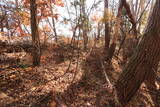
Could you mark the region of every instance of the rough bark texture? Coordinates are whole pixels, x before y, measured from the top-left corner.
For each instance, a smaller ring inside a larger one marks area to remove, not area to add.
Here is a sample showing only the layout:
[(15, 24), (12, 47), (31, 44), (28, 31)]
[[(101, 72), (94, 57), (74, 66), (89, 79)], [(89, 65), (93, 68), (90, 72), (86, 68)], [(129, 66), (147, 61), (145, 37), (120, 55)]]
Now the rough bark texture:
[(160, 61), (160, 22), (160, 0), (156, 0), (156, 2), (153, 11), (150, 16), (145, 32), (142, 39), (133, 55), (117, 81), (116, 86), (117, 95), (120, 103), (124, 106), (128, 103), (135, 94), (139, 88), (142, 82), (146, 79), (147, 79), (150, 74), (151, 71), (152, 73), (152, 69), (156, 68), (156, 64)]
[(37, 66), (40, 65), (40, 59), (41, 55), (40, 46), (40, 41), (38, 31), (37, 22), (36, 18), (37, 10), (36, 0), (30, 0), (30, 4), (31, 18), (31, 25), (32, 39), (32, 43), (34, 48), (33, 55), (33, 66)]
[(159, 89), (158, 91), (157, 87), (155, 83), (156, 79), (157, 74), (156, 76), (158, 69), (158, 62), (156, 66), (154, 67), (157, 67), (151, 70), (153, 71), (151, 71), (149, 76), (145, 82), (147, 88), (149, 92), (153, 102), (154, 102), (154, 106), (157, 107), (159, 107), (160, 104), (157, 98), (157, 96), (159, 96), (158, 92), (159, 94)]

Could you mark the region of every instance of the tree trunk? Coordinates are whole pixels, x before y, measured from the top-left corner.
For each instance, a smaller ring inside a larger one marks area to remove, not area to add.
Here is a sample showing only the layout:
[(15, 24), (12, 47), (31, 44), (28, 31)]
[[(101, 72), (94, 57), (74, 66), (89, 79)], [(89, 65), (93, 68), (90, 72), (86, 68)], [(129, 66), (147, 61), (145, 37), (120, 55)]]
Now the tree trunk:
[(83, 35), (84, 43), (83, 41), (84, 45), (84, 50), (88, 49), (87, 48), (88, 40), (88, 38), (86, 30), (83, 30)]
[(124, 106), (128, 103), (135, 94), (144, 80), (147, 79), (150, 74), (151, 71), (152, 73), (152, 69), (156, 68), (156, 64), (160, 61), (160, 29), (157, 28), (160, 28), (160, 12), (159, 14), (160, 8), (160, 0), (156, 0), (156, 2), (152, 13), (151, 13), (149, 21), (142, 39), (133, 55), (117, 81), (116, 85), (117, 96), (119, 100), (120, 103)]
[[(58, 42), (58, 38), (56, 28), (55, 21), (53, 17), (52, 18), (53, 28), (54, 28), (55, 40), (56, 44)], [(53, 12), (52, 13), (53, 15)]]
[(82, 12), (82, 30), (83, 34), (82, 32), (83, 36), (84, 42), (83, 40), (84, 46), (85, 51), (87, 49), (88, 41), (88, 18), (87, 17), (85, 4), (86, 0), (81, 0), (82, 6), (81, 10)]
[(105, 26), (105, 50), (107, 53), (109, 49), (110, 39), (109, 25), (107, 18), (107, 13), (108, 15), (107, 11), (108, 13), (108, 0), (105, 0), (104, 3), (104, 12)]
[(157, 74), (156, 76), (158, 69), (158, 62), (157, 64), (154, 69), (153, 67), (152, 70), (153, 71), (151, 71), (149, 76), (145, 82), (146, 86), (149, 91), (149, 93), (151, 97), (153, 102), (154, 102), (154, 106), (157, 107), (160, 105), (159, 100), (158, 102), (157, 98), (159, 91), (157, 88), (156, 83), (155, 85), (156, 78)]
[[(58, 42), (58, 38), (57, 33), (55, 21), (54, 17), (52, 17), (53, 30), (54, 31), (55, 39), (56, 44)], [(53, 16), (54, 13), (52, 9), (52, 1), (50, 0), (50, 5), (51, 13)]]
[(40, 46), (40, 42), (38, 30), (36, 17), (37, 11), (37, 9), (36, 0), (30, 0), (30, 9), (31, 13), (30, 11), (31, 17), (31, 27), (32, 39), (32, 43), (34, 48), (33, 53), (33, 66), (37, 66), (40, 65), (40, 59), (41, 55)]

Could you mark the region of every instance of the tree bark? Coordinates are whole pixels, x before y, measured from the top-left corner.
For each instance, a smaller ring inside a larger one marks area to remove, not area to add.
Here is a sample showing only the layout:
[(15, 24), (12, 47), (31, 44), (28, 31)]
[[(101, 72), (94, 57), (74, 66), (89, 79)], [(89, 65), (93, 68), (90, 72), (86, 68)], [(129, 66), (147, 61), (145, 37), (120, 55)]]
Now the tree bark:
[(116, 88), (117, 96), (119, 100), (120, 103), (124, 106), (128, 103), (135, 94), (144, 80), (146, 80), (149, 76), (152, 71), (152, 69), (156, 68), (156, 64), (160, 61), (160, 22), (160, 12), (159, 14), (160, 8), (160, 0), (156, 0), (156, 2), (152, 12), (148, 21), (148, 26), (147, 24), (146, 29), (142, 39), (133, 55), (130, 60), (126, 67), (124, 69), (122, 73), (117, 81), (115, 86)]
[(108, 0), (105, 0), (104, 3), (104, 12), (105, 26), (105, 50), (107, 53), (109, 49), (110, 39), (109, 25), (107, 18), (107, 13), (108, 15), (107, 11), (108, 13)]
[(37, 66), (40, 65), (41, 50), (40, 49), (40, 40), (38, 31), (37, 22), (36, 16), (37, 12), (37, 9), (36, 0), (30, 0), (30, 7), (31, 21), (31, 26), (32, 40), (32, 44), (34, 48), (33, 55), (33, 66)]
[(158, 62), (156, 66), (155, 67), (157, 68), (152, 68), (152, 71), (151, 71), (149, 76), (145, 82), (147, 88), (151, 97), (153, 102), (154, 102), (154, 106), (157, 107), (159, 107), (160, 104), (158, 100), (157, 101), (157, 96), (160, 96), (158, 95), (159, 91), (157, 88), (156, 83), (155, 85), (156, 78), (157, 74), (156, 76), (158, 69)]
[[(55, 37), (55, 42), (57, 43), (58, 42), (58, 38), (57, 33), (55, 21), (55, 20), (53, 16), (52, 18), (53, 29)], [(51, 14), (53, 15), (54, 13), (52, 9), (52, 1), (50, 0), (50, 6)]]

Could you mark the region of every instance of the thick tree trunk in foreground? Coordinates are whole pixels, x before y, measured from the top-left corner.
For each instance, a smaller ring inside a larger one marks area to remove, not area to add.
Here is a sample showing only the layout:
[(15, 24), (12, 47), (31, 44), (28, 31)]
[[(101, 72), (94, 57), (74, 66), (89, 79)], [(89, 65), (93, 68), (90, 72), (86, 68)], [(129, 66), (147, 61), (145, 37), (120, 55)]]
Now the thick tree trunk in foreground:
[(117, 96), (119, 100), (120, 103), (124, 106), (128, 103), (135, 94), (139, 88), (142, 82), (150, 76), (150, 74), (154, 68), (156, 68), (157, 63), (160, 61), (160, 20), (160, 0), (156, 0), (156, 2), (152, 13), (150, 16), (150, 18), (144, 34), (142, 39), (137, 48), (135, 52), (131, 58), (129, 62), (125, 68), (117, 81), (116, 85)]
[(37, 10), (36, 0), (30, 0), (30, 4), (31, 18), (31, 25), (32, 39), (32, 43), (34, 48), (33, 55), (33, 66), (37, 66), (40, 65), (40, 59), (41, 55), (40, 48), (40, 41), (38, 31), (37, 22), (36, 18)]

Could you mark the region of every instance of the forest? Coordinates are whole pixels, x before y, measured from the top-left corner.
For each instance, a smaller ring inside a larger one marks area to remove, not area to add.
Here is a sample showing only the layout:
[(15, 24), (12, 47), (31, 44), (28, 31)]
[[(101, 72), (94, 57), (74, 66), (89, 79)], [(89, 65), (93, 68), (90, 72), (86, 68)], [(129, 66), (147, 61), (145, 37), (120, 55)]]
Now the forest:
[(0, 107), (160, 107), (160, 0), (0, 0)]

